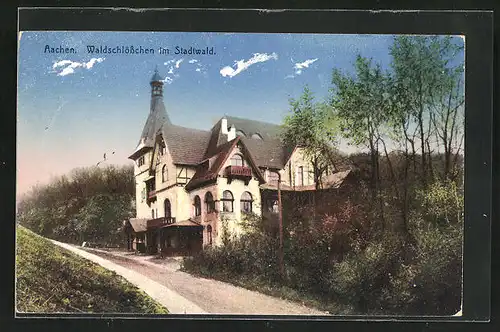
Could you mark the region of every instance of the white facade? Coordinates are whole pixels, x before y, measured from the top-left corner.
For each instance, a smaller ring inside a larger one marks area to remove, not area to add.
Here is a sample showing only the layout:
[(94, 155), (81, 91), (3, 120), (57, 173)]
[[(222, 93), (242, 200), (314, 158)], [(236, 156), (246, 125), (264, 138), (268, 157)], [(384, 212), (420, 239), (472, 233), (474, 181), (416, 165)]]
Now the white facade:
[[(149, 219), (170, 218), (169, 223), (175, 218), (175, 223), (188, 221), (203, 228), (203, 245), (216, 245), (221, 242), (223, 223), (227, 223), (227, 231), (235, 237), (243, 231), (242, 224), (245, 220), (245, 210), (258, 216), (262, 215), (263, 205), (261, 194), (262, 185), (267, 184), (276, 185), (279, 172), (282, 185), (292, 187), (314, 185), (314, 177), (302, 149), (297, 148), (281, 162), (283, 156), (266, 155), (266, 151), (259, 150), (261, 164), (257, 164), (248, 147), (237, 133), (245, 131), (247, 140), (260, 140), (256, 147), (264, 147), (269, 136), (262, 132), (239, 127), (246, 121), (257, 127), (261, 125), (268, 128), (273, 125), (233, 117), (230, 124), (225, 116), (210, 132), (198, 131), (172, 125), (169, 121), (163, 104), (161, 83), (155, 74), (152, 80), (152, 107), (136, 151), (130, 157), (135, 162), (136, 202), (137, 213), (136, 219)], [(213, 200), (206, 201), (210, 194)], [(214, 140), (216, 146), (210, 146)]]

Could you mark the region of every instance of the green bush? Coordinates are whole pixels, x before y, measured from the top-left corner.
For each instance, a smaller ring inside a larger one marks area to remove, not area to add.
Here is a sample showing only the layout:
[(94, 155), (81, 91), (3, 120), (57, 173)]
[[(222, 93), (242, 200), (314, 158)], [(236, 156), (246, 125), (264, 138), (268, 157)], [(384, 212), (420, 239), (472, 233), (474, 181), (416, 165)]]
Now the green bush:
[(288, 213), (284, 239), (284, 277), (279, 274), (278, 239), (270, 235), (262, 224), (263, 220), (255, 217), (249, 219), (246, 224), (246, 233), (238, 238), (228, 240), (221, 246), (205, 250), (195, 257), (184, 259), (185, 270), (217, 278), (239, 281), (246, 280), (248, 285), (258, 284), (261, 289), (287, 287), (296, 291), (303, 297), (310, 296), (321, 299), (323, 305), (332, 306), (337, 313), (362, 314), (451, 315), (460, 310), (461, 298), (463, 226), (463, 200), (453, 183), (434, 183), (424, 192), (418, 192), (420, 207), (410, 212), (407, 232), (371, 227), (375, 223), (366, 219), (371, 214), (360, 214), (355, 202), (347, 201), (341, 210), (333, 214), (314, 218), (303, 214), (295, 215)]

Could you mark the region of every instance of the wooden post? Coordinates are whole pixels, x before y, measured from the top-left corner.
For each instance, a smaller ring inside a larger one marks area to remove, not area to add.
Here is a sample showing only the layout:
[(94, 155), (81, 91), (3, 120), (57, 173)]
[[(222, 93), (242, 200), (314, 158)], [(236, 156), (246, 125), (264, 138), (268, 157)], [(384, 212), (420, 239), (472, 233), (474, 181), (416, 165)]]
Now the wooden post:
[(283, 241), (283, 223), (282, 212), (281, 191), (281, 175), (282, 174), (278, 173), (279, 177), (278, 178), (278, 198), (279, 220), (279, 253), (280, 273), (282, 278), (284, 278), (284, 262)]

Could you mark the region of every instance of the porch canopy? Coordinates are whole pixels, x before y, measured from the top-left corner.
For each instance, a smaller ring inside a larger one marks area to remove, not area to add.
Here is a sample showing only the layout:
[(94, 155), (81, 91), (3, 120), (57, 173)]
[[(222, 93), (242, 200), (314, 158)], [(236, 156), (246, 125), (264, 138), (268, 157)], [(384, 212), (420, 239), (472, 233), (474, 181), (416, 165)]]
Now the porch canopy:
[(148, 219), (144, 218), (133, 218), (129, 219), (130, 224), (132, 227), (135, 233), (145, 232), (147, 229), (147, 223)]
[(181, 227), (185, 228), (192, 227), (196, 228), (203, 229), (203, 225), (200, 224), (190, 219), (186, 219), (188, 220), (185, 220), (177, 222), (170, 224), (165, 225), (159, 228), (165, 229), (163, 228)]

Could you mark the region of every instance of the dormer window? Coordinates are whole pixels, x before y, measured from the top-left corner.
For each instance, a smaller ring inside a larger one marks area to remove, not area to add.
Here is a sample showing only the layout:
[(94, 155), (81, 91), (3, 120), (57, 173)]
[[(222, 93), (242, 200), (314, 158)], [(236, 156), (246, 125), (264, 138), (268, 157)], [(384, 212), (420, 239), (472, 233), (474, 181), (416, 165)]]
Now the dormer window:
[(246, 137), (245, 133), (243, 131), (239, 130), (236, 131), (236, 136), (245, 137)]
[(253, 133), (255, 134), (252, 134), (251, 138), (261, 140), (263, 140), (262, 136), (258, 133)]
[(139, 168), (140, 167), (144, 165), (145, 163), (145, 158), (146, 157), (142, 156), (137, 160), (137, 164)]

